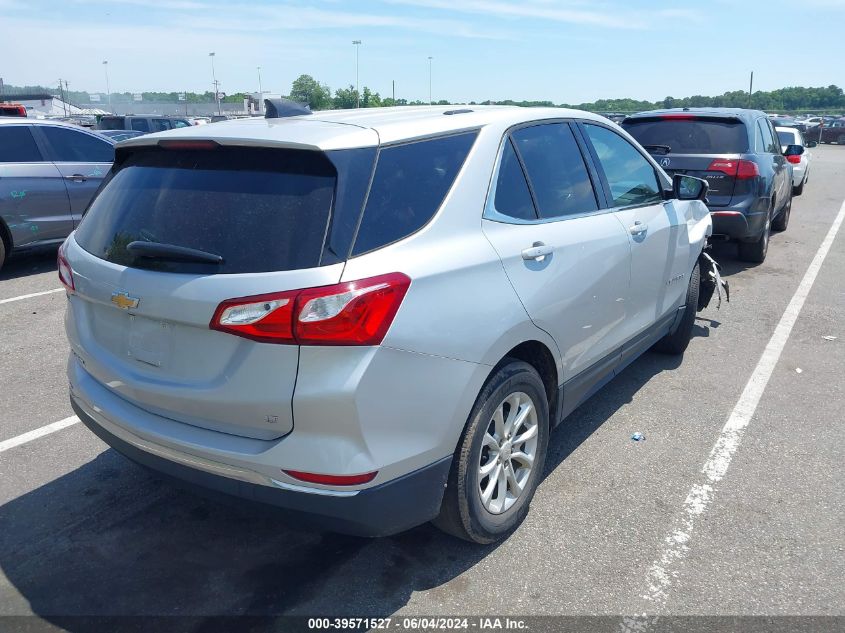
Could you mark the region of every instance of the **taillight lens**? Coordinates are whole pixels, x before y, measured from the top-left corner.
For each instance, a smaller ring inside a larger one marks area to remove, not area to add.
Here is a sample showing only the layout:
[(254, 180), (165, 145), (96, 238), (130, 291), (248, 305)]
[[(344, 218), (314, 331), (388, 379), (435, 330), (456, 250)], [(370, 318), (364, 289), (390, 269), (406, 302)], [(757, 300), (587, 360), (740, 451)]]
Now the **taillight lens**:
[(786, 157), (789, 162), (793, 164), (800, 164), (800, 159), (801, 159), (800, 155), (791, 155)]
[(708, 167), (708, 171), (719, 171), (740, 180), (753, 178), (760, 175), (758, 167), (753, 161), (734, 159), (714, 159)]
[(381, 343), (395, 316), (410, 285), (410, 278), (400, 272), (329, 286), (280, 293), (246, 297), (224, 301), (217, 308), (210, 324), (210, 328), (263, 342), (314, 345), (377, 345)]
[(292, 324), (294, 303), (297, 292), (287, 292), (252, 296), (224, 301), (217, 308), (210, 324), (212, 329), (226, 332), (261, 342), (284, 343), (295, 343)]
[(69, 292), (74, 292), (75, 288), (71, 266), (68, 262), (65, 255), (65, 244), (63, 243), (58, 250), (57, 257), (57, 267), (59, 280)]
[(301, 471), (289, 470), (283, 470), (284, 473), (296, 479), (307, 482), (328, 485), (358, 485), (368, 483), (376, 477), (378, 471), (367, 473), (352, 475), (337, 475), (310, 473)]

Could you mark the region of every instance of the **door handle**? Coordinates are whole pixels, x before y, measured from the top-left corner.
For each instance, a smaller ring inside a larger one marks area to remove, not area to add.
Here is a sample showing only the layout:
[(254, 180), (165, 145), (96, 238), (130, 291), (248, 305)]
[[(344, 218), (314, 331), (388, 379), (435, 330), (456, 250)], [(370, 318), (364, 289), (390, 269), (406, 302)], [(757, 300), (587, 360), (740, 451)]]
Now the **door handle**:
[(65, 180), (70, 180), (76, 182), (85, 182), (87, 179), (84, 175), (80, 174), (74, 174), (70, 176), (65, 176)]
[(524, 249), (521, 253), (523, 260), (530, 261), (528, 260), (543, 261), (546, 256), (552, 254), (554, 250), (552, 246), (547, 245), (539, 241), (538, 242), (534, 242), (531, 248)]
[(629, 231), (631, 235), (635, 236), (644, 234), (647, 232), (648, 228), (647, 224), (643, 224), (640, 220), (636, 220), (633, 226), (629, 227)]

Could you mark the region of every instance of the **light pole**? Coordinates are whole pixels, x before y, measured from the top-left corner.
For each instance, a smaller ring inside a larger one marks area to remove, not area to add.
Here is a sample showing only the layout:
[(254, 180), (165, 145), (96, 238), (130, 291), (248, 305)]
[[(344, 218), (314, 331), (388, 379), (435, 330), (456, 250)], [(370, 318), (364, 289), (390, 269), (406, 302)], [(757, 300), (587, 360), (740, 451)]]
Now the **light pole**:
[(111, 112), (112, 109), (111, 104), (111, 99), (109, 82), (108, 67), (108, 61), (106, 60), (102, 62), (104, 67), (107, 90), (107, 94), (109, 110)]
[(432, 105), (432, 61), (433, 57), (428, 55), (429, 67), (429, 104)]
[(259, 91), (259, 113), (263, 112), (263, 93), (261, 81), (261, 67), (257, 66), (258, 77)]
[(353, 40), (352, 43), (355, 47), (356, 53), (356, 108), (360, 108), (360, 101), (359, 78), (359, 48), (363, 41), (360, 40)]
[(218, 110), (218, 115), (222, 114), (219, 96), (218, 83), (216, 79), (214, 60), (215, 56), (215, 52), (210, 52), (209, 55), (211, 58), (212, 69), (214, 90), (215, 92), (215, 99), (217, 104)]

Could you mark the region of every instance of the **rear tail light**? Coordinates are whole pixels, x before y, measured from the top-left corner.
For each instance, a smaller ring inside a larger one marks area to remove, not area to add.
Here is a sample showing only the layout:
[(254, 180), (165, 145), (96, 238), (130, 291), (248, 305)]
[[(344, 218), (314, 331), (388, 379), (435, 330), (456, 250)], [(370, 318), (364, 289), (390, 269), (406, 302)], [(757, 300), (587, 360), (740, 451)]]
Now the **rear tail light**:
[(791, 155), (786, 157), (789, 162), (793, 164), (800, 164), (800, 155)]
[(71, 266), (68, 262), (65, 255), (65, 244), (63, 243), (58, 250), (57, 257), (57, 267), (59, 280), (69, 292), (74, 292), (75, 288)]
[(227, 300), (218, 305), (210, 324), (210, 328), (263, 342), (314, 345), (379, 345), (386, 334), (410, 285), (411, 279), (402, 273), (391, 273), (381, 276), (329, 286)]
[(358, 485), (368, 483), (376, 477), (378, 471), (367, 473), (352, 475), (336, 475), (309, 473), (300, 471), (290, 470), (283, 470), (284, 473), (296, 479), (307, 482), (328, 485)]
[(708, 171), (719, 171), (740, 180), (753, 178), (760, 175), (758, 167), (753, 161), (734, 159), (714, 159), (708, 167)]

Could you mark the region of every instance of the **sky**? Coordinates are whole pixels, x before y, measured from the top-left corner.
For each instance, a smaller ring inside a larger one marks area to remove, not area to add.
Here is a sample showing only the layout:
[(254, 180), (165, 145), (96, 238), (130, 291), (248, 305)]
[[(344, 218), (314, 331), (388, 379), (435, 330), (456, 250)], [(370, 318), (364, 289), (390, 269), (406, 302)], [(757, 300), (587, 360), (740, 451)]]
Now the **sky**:
[(56, 85), (59, 76), (69, 82), (70, 89), (106, 93), (105, 59), (112, 91), (212, 91), (211, 51), (222, 92), (257, 92), (260, 71), (262, 89), (286, 95), (294, 78), (307, 73), (334, 89), (356, 83), (356, 39), (358, 41), (360, 85), (390, 97), (394, 80), (396, 98), (428, 100), (430, 62), (432, 98), (457, 102), (510, 99), (543, 100), (575, 104), (603, 98), (659, 99), (748, 89), (749, 72), (754, 71), (755, 89), (769, 90), (787, 86), (845, 86), (845, 0), (700, 0), (696, 2), (639, 0), (310, 0), (0, 0), (0, 31), (3, 35), (0, 77), (12, 85)]

